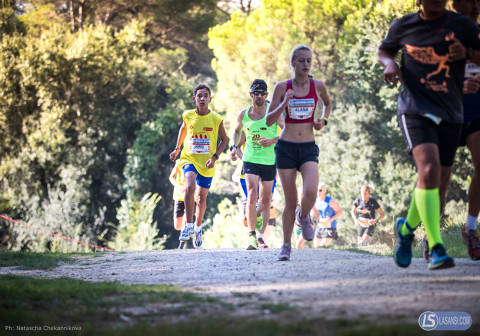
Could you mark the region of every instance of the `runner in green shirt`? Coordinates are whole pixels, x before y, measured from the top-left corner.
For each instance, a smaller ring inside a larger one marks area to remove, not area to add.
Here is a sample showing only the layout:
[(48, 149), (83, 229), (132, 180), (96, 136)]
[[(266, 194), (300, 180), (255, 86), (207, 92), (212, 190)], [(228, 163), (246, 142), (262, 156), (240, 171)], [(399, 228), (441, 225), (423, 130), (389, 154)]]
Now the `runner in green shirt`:
[[(263, 234), (268, 224), (273, 185), (276, 174), (274, 144), (278, 141), (277, 133), (277, 122), (267, 127), (266, 118), (268, 106), (266, 99), (268, 94), (266, 81), (259, 79), (255, 79), (250, 88), (250, 95), (252, 99), (252, 105), (238, 113), (237, 122), (233, 138), (232, 153), (232, 160), (236, 160), (235, 152), (240, 141), (242, 130), (246, 133), (246, 140), (245, 149), (243, 155), (243, 165), (247, 187), (248, 194), (247, 199), (247, 222), (249, 229), (250, 244), (246, 250), (254, 250), (260, 247), (267, 247), (263, 239)], [(256, 207), (259, 196), (259, 186), (260, 184), (261, 202), (263, 224), (258, 233), (258, 240), (256, 230)], [(283, 129), (283, 119), (278, 122)]]

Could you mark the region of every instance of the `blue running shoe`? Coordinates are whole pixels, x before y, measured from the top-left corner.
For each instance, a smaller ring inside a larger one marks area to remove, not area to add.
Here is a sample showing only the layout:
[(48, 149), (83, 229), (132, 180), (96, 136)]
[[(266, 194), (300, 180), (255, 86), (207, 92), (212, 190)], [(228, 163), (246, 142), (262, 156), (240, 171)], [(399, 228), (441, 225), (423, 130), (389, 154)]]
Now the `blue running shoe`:
[(280, 252), (277, 258), (278, 261), (289, 261), (290, 259), (291, 249), (291, 245), (287, 243), (284, 243), (281, 248), (280, 251)]
[(192, 237), (193, 237), (194, 232), (193, 232), (194, 230), (192, 226), (185, 226), (180, 235), (179, 240), (182, 241), (187, 241)]
[(430, 255), (428, 267), (429, 270), (433, 270), (450, 268), (455, 266), (454, 259), (447, 255), (446, 251), (443, 245), (441, 244), (436, 244), (432, 249)]
[[(412, 252), (411, 248), (414, 237), (414, 230), (407, 223), (405, 218), (399, 218), (395, 225), (396, 241), (394, 249), (394, 260), (396, 264), (400, 267), (406, 268), (410, 265), (412, 257)], [(401, 228), (404, 222), (405, 223), (410, 232), (410, 233), (405, 236), (401, 235)]]
[(202, 244), (202, 230), (200, 227), (200, 230), (198, 232), (194, 230), (191, 231), (194, 231), (193, 240), (193, 244), (194, 248), (200, 248)]

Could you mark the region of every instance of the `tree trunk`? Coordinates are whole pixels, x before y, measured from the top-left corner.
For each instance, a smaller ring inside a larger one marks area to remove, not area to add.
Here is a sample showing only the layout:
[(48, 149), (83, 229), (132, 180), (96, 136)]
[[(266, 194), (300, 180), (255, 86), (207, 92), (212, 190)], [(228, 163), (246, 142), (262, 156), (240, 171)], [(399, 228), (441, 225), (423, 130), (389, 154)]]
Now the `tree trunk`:
[(83, 15), (83, 11), (85, 3), (85, 0), (81, 0), (79, 4), (78, 13), (79, 19), (78, 17), (79, 25), (79, 29), (82, 30), (83, 30), (83, 20), (84, 22)]
[(73, 33), (75, 30), (75, 22), (74, 11), (74, 7), (73, 0), (71, 0), (69, 1), (70, 13), (71, 29)]

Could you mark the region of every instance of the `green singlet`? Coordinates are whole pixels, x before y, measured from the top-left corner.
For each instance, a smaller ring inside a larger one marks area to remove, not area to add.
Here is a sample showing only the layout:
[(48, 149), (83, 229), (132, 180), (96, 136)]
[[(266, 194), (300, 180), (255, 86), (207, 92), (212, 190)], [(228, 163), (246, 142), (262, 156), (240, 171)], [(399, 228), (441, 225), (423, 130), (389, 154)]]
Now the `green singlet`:
[[(266, 147), (261, 146), (258, 141), (262, 138), (272, 139), (277, 136), (277, 123), (273, 123), (271, 126), (267, 126), (266, 121), (267, 112), (265, 112), (265, 116), (261, 119), (257, 120), (252, 120), (248, 114), (252, 107), (251, 105), (246, 110), (242, 121), (246, 135), (246, 141), (243, 159), (244, 162), (267, 165), (275, 165), (275, 154), (273, 145)], [(269, 105), (268, 103), (265, 110), (268, 111)]]

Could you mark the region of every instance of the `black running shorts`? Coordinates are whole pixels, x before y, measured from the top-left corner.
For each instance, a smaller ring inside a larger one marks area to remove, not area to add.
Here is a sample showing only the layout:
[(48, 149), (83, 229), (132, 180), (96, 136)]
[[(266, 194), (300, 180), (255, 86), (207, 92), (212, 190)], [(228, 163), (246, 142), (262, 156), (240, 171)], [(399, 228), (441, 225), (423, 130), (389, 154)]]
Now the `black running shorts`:
[(279, 139), (277, 144), (275, 146), (276, 161), (276, 165), (278, 169), (295, 169), (300, 170), (301, 166), (305, 163), (309, 161), (318, 162), (319, 149), (314, 141), (310, 142), (297, 143), (283, 140)]
[(459, 143), (462, 128), (462, 124), (452, 123), (443, 121), (438, 125), (432, 120), (430, 118), (414, 114), (403, 114), (399, 116), (399, 125), (410, 149), (410, 152), (418, 145), (426, 143), (433, 143), (437, 145), (439, 149), (440, 159), (441, 166), (449, 167), (453, 165), (456, 150)]
[(337, 239), (337, 232), (336, 228), (328, 228), (320, 227), (319, 229), (318, 227), (316, 234), (316, 238), (322, 239), (320, 238), (326, 238)]
[(243, 170), (245, 174), (251, 174), (259, 176), (262, 181), (272, 181), (275, 179), (276, 173), (276, 169), (275, 165), (266, 165), (248, 162), (244, 162), (243, 165)]
[(472, 134), (480, 131), (480, 119), (477, 119), (469, 123), (463, 125), (460, 139), (460, 143), (459, 146), (466, 146), (466, 140), (468, 136)]
[(363, 236), (366, 231), (367, 233), (367, 235), (371, 237), (372, 236), (373, 236), (375, 229), (375, 225), (370, 225), (372, 226), (359, 226), (358, 229), (358, 236), (361, 237)]

